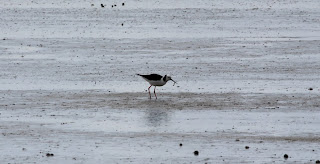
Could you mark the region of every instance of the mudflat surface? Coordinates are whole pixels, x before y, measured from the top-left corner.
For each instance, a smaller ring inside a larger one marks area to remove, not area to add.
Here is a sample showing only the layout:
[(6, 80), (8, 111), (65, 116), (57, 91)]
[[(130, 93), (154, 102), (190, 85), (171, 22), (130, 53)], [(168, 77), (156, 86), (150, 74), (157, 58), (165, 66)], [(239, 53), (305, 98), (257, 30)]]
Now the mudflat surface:
[[(320, 29), (319, 11), (320, 2), (316, 0), (300, 1), (265, 1), (243, 2), (238, 0), (224, 1), (186, 1), (174, 4), (168, 1), (138, 1), (106, 3), (95, 1), (30, 1), (14, 0), (0, 3), (0, 158), (3, 163), (313, 163), (320, 158), (319, 102), (320, 94)], [(149, 73), (170, 74), (177, 83), (174, 87), (171, 82), (162, 87), (157, 87), (158, 99), (148, 99), (147, 87), (150, 85), (135, 73), (145, 74)], [(290, 157), (284, 158), (285, 153)]]

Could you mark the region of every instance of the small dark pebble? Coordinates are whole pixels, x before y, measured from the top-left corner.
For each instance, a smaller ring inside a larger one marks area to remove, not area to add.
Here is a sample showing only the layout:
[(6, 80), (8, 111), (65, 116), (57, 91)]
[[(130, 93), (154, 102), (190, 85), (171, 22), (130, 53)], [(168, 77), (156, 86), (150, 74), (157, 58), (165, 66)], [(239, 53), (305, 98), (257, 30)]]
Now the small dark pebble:
[(249, 146), (245, 146), (245, 149), (249, 149), (250, 147)]
[(124, 4), (126, 3), (122, 3), (122, 6), (126, 5)]
[(51, 157), (55, 155), (51, 153), (47, 153), (46, 155), (47, 157)]
[(241, 141), (238, 139), (234, 140), (237, 141)]
[(289, 156), (286, 154), (284, 154), (284, 158), (287, 159)]
[(179, 145), (180, 147), (184, 145), (182, 144), (181, 142)]
[(102, 9), (104, 6), (102, 3), (101, 5)]
[(199, 155), (199, 152), (198, 151), (194, 151), (194, 155), (197, 156)]
[(320, 164), (320, 160), (318, 160), (314, 163)]
[(312, 89), (314, 88), (309, 88), (310, 91), (314, 90)]

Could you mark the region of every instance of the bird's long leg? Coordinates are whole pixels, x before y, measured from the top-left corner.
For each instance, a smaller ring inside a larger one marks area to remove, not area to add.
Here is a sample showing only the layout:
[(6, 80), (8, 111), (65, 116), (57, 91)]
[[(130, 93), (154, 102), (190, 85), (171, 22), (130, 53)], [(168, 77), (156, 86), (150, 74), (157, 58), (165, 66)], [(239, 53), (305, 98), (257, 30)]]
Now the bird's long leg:
[(151, 96), (150, 89), (152, 85), (151, 84), (149, 88), (148, 89), (149, 93), (149, 97), (151, 100)]
[(157, 96), (155, 90), (156, 90), (156, 86), (155, 85), (154, 92), (156, 98), (157, 100)]

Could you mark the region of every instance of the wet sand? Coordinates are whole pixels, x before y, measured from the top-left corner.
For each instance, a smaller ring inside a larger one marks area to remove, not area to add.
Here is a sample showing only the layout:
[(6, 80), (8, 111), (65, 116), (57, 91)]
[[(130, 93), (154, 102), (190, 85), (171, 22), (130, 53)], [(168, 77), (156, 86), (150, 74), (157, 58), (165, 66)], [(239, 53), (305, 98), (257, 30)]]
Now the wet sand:
[[(319, 0), (297, 1), (286, 0), (280, 1), (199, 0), (173, 4), (169, 1), (127, 1), (125, 5), (108, 2), (101, 8), (101, 2), (95, 0), (91, 2), (74, 0), (36, 1), (13, 0), (0, 3), (0, 110), (0, 158), (2, 163), (262, 163), (313, 163), (320, 158), (319, 135), (320, 62)], [(158, 99), (148, 99), (147, 89), (149, 85), (135, 73), (145, 74), (149, 73), (170, 74), (177, 83), (174, 87), (172, 83), (157, 88)]]
[[(102, 162), (123, 163), (131, 162), (138, 163), (165, 163), (169, 162), (184, 163), (240, 163), (250, 163), (254, 162), (265, 163), (279, 162), (300, 163), (314, 163), (319, 153), (318, 144), (320, 140), (318, 127), (319, 123), (319, 94), (297, 95), (269, 94), (238, 94), (234, 93), (214, 94), (179, 93), (159, 93), (159, 99), (148, 99), (148, 93), (106, 93), (100, 90), (80, 91), (2, 91), (1, 94), (5, 97), (1, 104), (1, 145), (6, 146), (1, 155), (4, 162), (21, 161), (48, 163), (62, 162), (73, 163), (98, 163)], [(284, 153), (290, 156), (286, 161), (283, 157)], [(193, 154), (195, 150), (199, 151), (199, 157)], [(54, 153), (52, 157), (47, 157), (46, 153)], [(249, 145), (249, 149), (244, 148)]]

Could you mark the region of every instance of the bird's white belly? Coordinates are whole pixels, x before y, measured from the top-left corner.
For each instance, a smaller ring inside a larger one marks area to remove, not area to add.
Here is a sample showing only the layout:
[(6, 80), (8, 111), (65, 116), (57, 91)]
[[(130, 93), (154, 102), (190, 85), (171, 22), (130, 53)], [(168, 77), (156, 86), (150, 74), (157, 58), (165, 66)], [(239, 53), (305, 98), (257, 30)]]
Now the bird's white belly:
[(162, 86), (166, 84), (166, 82), (162, 81), (149, 81), (150, 85), (157, 86)]

